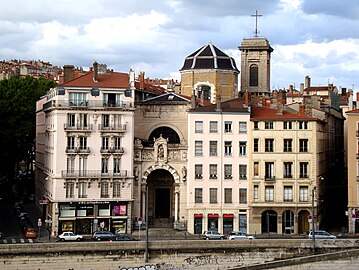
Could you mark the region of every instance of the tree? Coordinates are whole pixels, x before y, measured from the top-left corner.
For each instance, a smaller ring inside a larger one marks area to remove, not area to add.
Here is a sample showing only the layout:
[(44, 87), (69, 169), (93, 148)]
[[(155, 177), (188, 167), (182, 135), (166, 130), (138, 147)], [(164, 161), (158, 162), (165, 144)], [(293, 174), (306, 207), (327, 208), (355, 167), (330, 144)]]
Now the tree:
[(19, 168), (20, 161), (26, 161), (29, 167), (34, 157), (35, 137), (36, 115), (36, 102), (42, 96), (51, 88), (56, 86), (56, 82), (42, 78), (35, 78), (28, 76), (24, 78), (14, 77), (0, 81), (0, 155), (1, 159), (0, 166), (0, 171), (7, 174), (11, 178)]

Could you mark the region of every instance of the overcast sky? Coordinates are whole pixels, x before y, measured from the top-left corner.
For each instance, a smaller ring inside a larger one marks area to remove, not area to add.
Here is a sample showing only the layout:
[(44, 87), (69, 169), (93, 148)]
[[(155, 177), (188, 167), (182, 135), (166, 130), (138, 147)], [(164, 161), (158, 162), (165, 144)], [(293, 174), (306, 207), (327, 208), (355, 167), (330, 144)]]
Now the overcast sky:
[(263, 16), (258, 19), (259, 36), (267, 38), (274, 49), (271, 61), (272, 68), (271, 79), (271, 88), (282, 88), (294, 83), (297, 89), (307, 74), (311, 77), (312, 85), (324, 85), (332, 83), (339, 87), (359, 89), (359, 0), (180, 0), (57, 0), (14, 0), (2, 1), (0, 11), (0, 60), (21, 59), (31, 59), (48, 61), (55, 65), (71, 64), (88, 68), (95, 61), (105, 64), (116, 71), (127, 72), (133, 67), (137, 75), (141, 71), (145, 71), (145, 77), (180, 79), (179, 72), (185, 57), (210, 41), (226, 53), (235, 58), (240, 69), (240, 54), (238, 48), (243, 39), (253, 37), (255, 26), (255, 18), (250, 16), (257, 10)]

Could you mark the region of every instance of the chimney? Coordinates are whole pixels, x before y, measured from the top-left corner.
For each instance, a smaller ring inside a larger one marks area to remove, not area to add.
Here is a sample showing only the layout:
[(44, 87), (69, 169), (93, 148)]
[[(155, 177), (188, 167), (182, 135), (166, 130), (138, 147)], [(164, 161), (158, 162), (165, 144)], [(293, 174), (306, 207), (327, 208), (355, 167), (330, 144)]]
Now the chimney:
[(300, 83), (300, 94), (303, 94), (304, 90), (304, 83)]
[(95, 60), (93, 64), (93, 80), (96, 82), (98, 82), (98, 64)]
[(293, 94), (293, 85), (289, 85), (289, 93), (292, 94)]
[(309, 76), (307, 75), (305, 78), (305, 88), (309, 88), (311, 83), (311, 80)]
[(221, 106), (221, 97), (222, 96), (218, 95), (216, 97), (216, 111), (222, 111)]
[(142, 70), (139, 75), (140, 89), (140, 90), (144, 90), (144, 84), (145, 86), (144, 79), (145, 74)]
[(129, 72), (129, 76), (130, 88), (133, 89), (135, 88), (135, 71), (131, 68)]
[(64, 72), (64, 76), (63, 83), (65, 83), (73, 79), (74, 79), (74, 65), (64, 65), (63, 68)]
[(195, 91), (194, 89), (191, 97), (191, 106), (192, 110), (194, 108), (196, 108), (196, 100)]

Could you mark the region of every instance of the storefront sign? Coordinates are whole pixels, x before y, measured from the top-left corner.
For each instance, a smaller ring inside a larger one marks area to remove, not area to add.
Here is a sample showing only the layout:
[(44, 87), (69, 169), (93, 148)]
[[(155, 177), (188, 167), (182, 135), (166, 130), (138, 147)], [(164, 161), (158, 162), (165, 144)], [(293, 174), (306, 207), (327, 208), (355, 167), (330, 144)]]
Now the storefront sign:
[(120, 205), (120, 215), (126, 215), (127, 213), (126, 205)]

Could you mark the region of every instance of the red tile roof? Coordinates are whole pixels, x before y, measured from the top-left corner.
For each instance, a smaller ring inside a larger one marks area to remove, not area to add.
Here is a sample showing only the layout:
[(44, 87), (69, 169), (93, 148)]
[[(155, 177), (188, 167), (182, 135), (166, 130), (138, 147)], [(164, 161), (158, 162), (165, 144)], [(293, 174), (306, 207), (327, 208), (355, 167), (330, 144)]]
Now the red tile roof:
[(128, 88), (130, 87), (129, 82), (129, 76), (127, 73), (111, 72), (104, 74), (99, 73), (98, 76), (98, 80), (96, 83), (93, 79), (93, 72), (88, 72), (88, 73), (84, 75), (69, 81), (65, 83), (61, 84), (61, 86), (70, 87), (89, 87), (112, 88)]
[(162, 94), (166, 93), (166, 90), (162, 87), (146, 83), (144, 83), (144, 89), (140, 89), (140, 83), (139, 81), (135, 81), (135, 85), (136, 89), (146, 92), (157, 94)]
[[(221, 102), (221, 111), (224, 112), (245, 112), (249, 113), (248, 108), (244, 106), (244, 102), (242, 98), (235, 98), (237, 99), (232, 99), (227, 101)], [(198, 107), (188, 110), (191, 112), (216, 112), (217, 106), (216, 104), (212, 104), (209, 106), (202, 107)]]
[(282, 114), (277, 114), (277, 110), (275, 109), (270, 108), (266, 107), (261, 107), (257, 106), (251, 108), (251, 120), (317, 120), (314, 118), (299, 114), (296, 114), (285, 111), (284, 110)]

